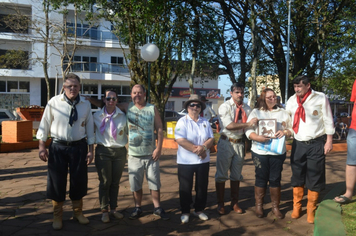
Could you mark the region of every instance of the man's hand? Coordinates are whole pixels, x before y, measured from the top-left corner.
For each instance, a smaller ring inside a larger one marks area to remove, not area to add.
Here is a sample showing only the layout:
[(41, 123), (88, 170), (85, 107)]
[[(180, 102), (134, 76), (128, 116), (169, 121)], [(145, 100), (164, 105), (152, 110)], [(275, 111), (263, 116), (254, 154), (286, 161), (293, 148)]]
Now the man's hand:
[(157, 148), (153, 151), (152, 158), (155, 162), (156, 161), (159, 160), (159, 159), (161, 155), (161, 150), (158, 150)]
[(42, 161), (47, 162), (48, 158), (48, 153), (46, 149), (44, 148), (45, 149), (40, 149), (39, 152), (39, 157)]
[(333, 148), (332, 142), (326, 142), (324, 146), (324, 153), (325, 155), (330, 152)]
[(257, 135), (255, 141), (263, 143), (270, 141), (270, 140), (272, 138), (268, 137), (261, 135)]
[(259, 120), (255, 117), (256, 118), (252, 118), (248, 123), (250, 127), (256, 126), (258, 121)]
[(87, 153), (86, 160), (88, 166), (91, 162), (92, 163), (94, 157), (92, 152), (88, 151), (90, 152)]
[(48, 152), (45, 145), (45, 142), (41, 140), (39, 140), (39, 157), (42, 161), (47, 162), (48, 158), (49, 154), (48, 156)]

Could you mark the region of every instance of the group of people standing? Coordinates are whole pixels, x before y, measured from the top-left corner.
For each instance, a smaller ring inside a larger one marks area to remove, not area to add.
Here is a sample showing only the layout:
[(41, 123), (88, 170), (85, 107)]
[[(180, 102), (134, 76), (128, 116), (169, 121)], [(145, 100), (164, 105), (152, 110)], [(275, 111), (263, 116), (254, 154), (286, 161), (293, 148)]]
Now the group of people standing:
[[(135, 206), (129, 218), (136, 219), (141, 216), (142, 188), (144, 176), (146, 176), (154, 207), (153, 214), (159, 216), (164, 220), (170, 219), (160, 205), (160, 182), (159, 159), (161, 155), (163, 138), (162, 122), (157, 108), (146, 101), (145, 88), (141, 85), (133, 85), (131, 93), (132, 103), (119, 103), (116, 91), (107, 89), (103, 101), (85, 98), (79, 95), (80, 87), (80, 78), (74, 74), (69, 74), (65, 77), (63, 87), (64, 93), (53, 97), (46, 106), (37, 134), (39, 140), (39, 158), (48, 163), (47, 198), (52, 199), (53, 207), (53, 228), (57, 230), (63, 228), (62, 219), (63, 205), (66, 195), (67, 175), (68, 171), (70, 175), (69, 197), (72, 201), (74, 218), (82, 224), (86, 224), (90, 221), (82, 214), (83, 198), (87, 193), (87, 165), (91, 163), (94, 157), (93, 146), (96, 142), (95, 157), (95, 164), (100, 182), (99, 187), (99, 197), (103, 223), (110, 222), (110, 217), (120, 219), (124, 217), (120, 212), (116, 211), (120, 179), (128, 156), (128, 168), (130, 187), (133, 194)], [(217, 147), (217, 153), (215, 182), (219, 215), (226, 214), (225, 204), (225, 181), (230, 180), (231, 210), (240, 214), (245, 211), (238, 205), (240, 183), (243, 179), (242, 172), (245, 154), (245, 144), (244, 135), (252, 141), (252, 156), (255, 167), (255, 183), (256, 217), (264, 217), (263, 204), (268, 185), (272, 203), (272, 211), (278, 219), (284, 217), (279, 208), (281, 193), (281, 175), (286, 154), (285, 148), (279, 153), (259, 149), (257, 144), (271, 142), (271, 137), (258, 134), (258, 121), (262, 119), (276, 119), (276, 131), (273, 138), (294, 137), (291, 156), (293, 196), (293, 209), (292, 218), (299, 218), (301, 214), (301, 203), (304, 193), (304, 186), (308, 189), (307, 221), (313, 223), (319, 192), (325, 188), (325, 155), (332, 150), (333, 120), (328, 100), (324, 94), (311, 89), (309, 78), (305, 76), (297, 76), (293, 82), (295, 93), (288, 101), (285, 109), (278, 107), (275, 91), (267, 88), (261, 94), (254, 109), (243, 103), (244, 95), (244, 86), (238, 83), (232, 84), (230, 92), (231, 98), (223, 103), (219, 108), (219, 121), (220, 137)], [(209, 121), (201, 115), (206, 107), (206, 103), (193, 93), (183, 106), (189, 113), (178, 121), (175, 130), (175, 138), (178, 144), (177, 158), (180, 204), (182, 213), (181, 223), (189, 222), (192, 199), (193, 182), (195, 184), (194, 215), (202, 220), (208, 220), (208, 216), (202, 211), (206, 208), (210, 155), (210, 149), (214, 142), (214, 136)], [(90, 102), (102, 108), (92, 116)], [(47, 151), (44, 144), (50, 134), (52, 141)]]
[[(145, 174), (151, 194), (154, 207), (153, 214), (158, 216), (165, 220), (170, 219), (160, 205), (160, 180), (159, 159), (161, 155), (163, 138), (163, 130), (160, 116), (156, 107), (146, 102), (146, 95), (145, 88), (141, 85), (134, 85), (131, 92), (132, 103), (118, 103), (117, 92), (110, 89), (106, 91), (103, 101), (86, 98), (79, 95), (80, 87), (80, 78), (74, 74), (68, 74), (64, 79), (63, 88), (65, 92), (50, 99), (45, 109), (37, 134), (39, 141), (39, 158), (48, 163), (47, 188), (47, 198), (52, 199), (53, 209), (53, 222), (52, 227), (56, 230), (60, 230), (63, 226), (62, 218), (63, 210), (63, 205), (66, 195), (67, 176), (69, 171), (70, 178), (69, 197), (72, 201), (73, 207), (73, 218), (77, 220), (82, 224), (88, 224), (89, 220), (82, 214), (83, 198), (87, 193), (88, 178), (87, 173), (87, 167), (93, 160), (93, 146), (96, 142), (95, 157), (95, 164), (99, 179), (99, 199), (102, 216), (101, 220), (105, 223), (110, 222), (110, 218), (120, 219), (125, 216), (116, 210), (120, 179), (126, 163), (126, 157), (128, 153), (128, 167), (130, 187), (133, 194), (135, 206), (129, 217), (131, 219), (138, 219), (142, 213), (141, 205), (143, 194), (142, 187)], [(90, 101), (102, 108), (92, 116)], [(52, 141), (47, 152), (45, 142), (50, 134)], [(128, 152), (125, 148), (128, 143)], [(155, 135), (157, 135), (157, 145)]]
[[(281, 175), (286, 154), (285, 142), (280, 153), (270, 150), (259, 149), (259, 144), (271, 142), (271, 138), (281, 139), (285, 141), (285, 137), (294, 137), (292, 146), (291, 159), (292, 174), (291, 183), (293, 187), (293, 207), (292, 218), (300, 218), (302, 209), (301, 203), (304, 193), (304, 188), (308, 189), (307, 218), (308, 223), (314, 223), (315, 212), (319, 194), (325, 187), (325, 157), (332, 149), (332, 138), (334, 132), (333, 118), (329, 102), (325, 94), (312, 90), (308, 76), (298, 76), (293, 81), (295, 93), (288, 101), (284, 110), (278, 103), (274, 90), (268, 88), (264, 89), (258, 99), (255, 109), (251, 110), (247, 104), (243, 103), (244, 95), (244, 85), (235, 82), (231, 87), (230, 92), (231, 98), (223, 103), (219, 108), (219, 127), (220, 138), (217, 145), (217, 152), (215, 181), (217, 200), (217, 210), (220, 215), (226, 214), (225, 204), (225, 181), (230, 180), (231, 203), (230, 207), (233, 212), (240, 214), (245, 211), (238, 205), (240, 183), (243, 179), (242, 172), (245, 154), (245, 144), (244, 135), (252, 141), (251, 153), (255, 168), (255, 215), (260, 218), (264, 216), (263, 204), (268, 184), (272, 203), (272, 213), (278, 218), (284, 217), (279, 208), (281, 193)], [(196, 194), (194, 206), (195, 210), (193, 214), (204, 220), (209, 219), (202, 211), (205, 207), (207, 195), (209, 160), (209, 149), (212, 144), (212, 131), (206, 120), (198, 115), (203, 112), (206, 104), (193, 95), (184, 105), (188, 112), (186, 116), (181, 118), (177, 123), (175, 131), (175, 137), (179, 145), (177, 157), (178, 169), (178, 177), (180, 185), (179, 189), (182, 212), (181, 220), (183, 224), (189, 221), (190, 205), (192, 201), (193, 176), (195, 172), (195, 188)], [(272, 137), (264, 135), (259, 132), (258, 120), (276, 120), (276, 130)]]

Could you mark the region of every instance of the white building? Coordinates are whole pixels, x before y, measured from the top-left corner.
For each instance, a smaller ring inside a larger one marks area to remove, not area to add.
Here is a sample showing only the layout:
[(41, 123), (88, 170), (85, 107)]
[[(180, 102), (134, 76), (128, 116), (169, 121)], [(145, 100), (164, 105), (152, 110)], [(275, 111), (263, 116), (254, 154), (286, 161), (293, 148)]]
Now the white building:
[[(5, 66), (0, 64), (0, 108), (14, 109), (20, 106), (38, 105), (45, 106), (47, 102), (47, 91), (42, 64), (36, 58), (43, 58), (44, 52), (43, 38), (34, 28), (35, 26), (44, 29), (44, 15), (42, 1), (20, 0), (0, 0), (0, 56), (12, 52), (23, 52), (22, 56), (30, 60), (29, 64), (23, 63), (19, 65), (13, 62)], [(78, 48), (74, 54), (74, 64), (70, 71), (80, 76), (82, 86), (81, 93), (101, 98), (106, 89), (113, 88), (117, 90), (121, 101), (130, 101), (130, 74), (124, 59), (124, 52), (128, 47), (119, 43), (115, 35), (111, 34), (111, 26), (110, 22), (102, 20), (94, 27), (89, 27), (89, 23), (80, 19), (85, 19), (83, 12), (77, 23)], [(54, 96), (60, 92), (62, 87), (61, 64), (58, 50), (51, 45), (48, 49), (48, 61), (49, 67), (48, 72), (50, 79), (50, 95)], [(175, 83), (172, 96), (167, 105), (167, 109), (178, 111), (182, 109), (182, 104), (187, 100), (188, 82), (184, 79)], [(218, 80), (211, 80), (201, 83), (198, 78), (199, 83), (195, 84), (196, 93), (206, 96), (214, 110), (218, 110)], [(20, 33), (8, 27), (5, 18), (9, 15), (23, 15), (29, 17), (31, 26)], [(63, 26), (66, 21), (70, 31), (74, 30), (74, 8), (69, 7), (68, 15), (65, 19), (61, 13), (50, 12), (49, 16), (51, 23)], [(64, 41), (58, 41), (59, 46)], [(60, 34), (53, 34), (59, 38)]]

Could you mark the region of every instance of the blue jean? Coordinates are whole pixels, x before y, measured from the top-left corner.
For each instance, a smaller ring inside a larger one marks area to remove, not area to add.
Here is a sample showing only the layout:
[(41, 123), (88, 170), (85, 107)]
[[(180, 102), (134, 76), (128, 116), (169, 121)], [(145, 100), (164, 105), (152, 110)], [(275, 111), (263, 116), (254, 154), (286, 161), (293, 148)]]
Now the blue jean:
[(252, 152), (252, 157), (255, 167), (255, 186), (257, 187), (266, 188), (268, 183), (269, 183), (270, 187), (279, 187), (282, 185), (280, 184), (281, 178), (281, 173), (283, 169), (283, 164), (286, 158), (286, 153), (285, 153), (281, 155), (260, 155), (256, 153)]
[(127, 151), (125, 147), (119, 148), (108, 148), (101, 145), (97, 145), (95, 153), (95, 166), (96, 166), (100, 182), (99, 187), (99, 198), (101, 210), (107, 211), (110, 204), (110, 210), (115, 210), (117, 206), (117, 201), (119, 189), (119, 185), (120, 181), (125, 165), (126, 161), (126, 157)]

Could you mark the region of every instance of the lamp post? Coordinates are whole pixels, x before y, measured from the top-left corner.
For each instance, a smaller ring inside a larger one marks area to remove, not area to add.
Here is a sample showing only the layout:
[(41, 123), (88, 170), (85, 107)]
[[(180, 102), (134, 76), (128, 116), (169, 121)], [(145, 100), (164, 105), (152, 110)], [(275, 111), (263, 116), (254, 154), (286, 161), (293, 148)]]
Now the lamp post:
[(159, 51), (158, 47), (154, 44), (150, 43), (146, 43), (141, 49), (141, 58), (147, 62), (148, 62), (148, 81), (147, 96), (147, 100), (150, 102), (150, 63), (155, 61), (158, 59), (159, 55)]
[(288, 95), (288, 90), (289, 74), (289, 70), (290, 52), (290, 30), (291, 12), (291, 1), (293, 0), (289, 0), (288, 3), (288, 24), (287, 41), (287, 52), (286, 67), (286, 71), (285, 94), (285, 104), (287, 103)]

